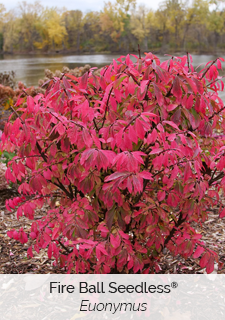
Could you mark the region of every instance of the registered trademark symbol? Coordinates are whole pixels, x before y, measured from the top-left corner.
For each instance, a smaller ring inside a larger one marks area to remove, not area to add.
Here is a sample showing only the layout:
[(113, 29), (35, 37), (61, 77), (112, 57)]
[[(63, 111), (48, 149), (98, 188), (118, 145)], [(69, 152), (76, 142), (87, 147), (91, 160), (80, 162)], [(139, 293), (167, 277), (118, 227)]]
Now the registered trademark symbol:
[(178, 287), (178, 283), (176, 282), (172, 282), (171, 285), (172, 288), (177, 288)]

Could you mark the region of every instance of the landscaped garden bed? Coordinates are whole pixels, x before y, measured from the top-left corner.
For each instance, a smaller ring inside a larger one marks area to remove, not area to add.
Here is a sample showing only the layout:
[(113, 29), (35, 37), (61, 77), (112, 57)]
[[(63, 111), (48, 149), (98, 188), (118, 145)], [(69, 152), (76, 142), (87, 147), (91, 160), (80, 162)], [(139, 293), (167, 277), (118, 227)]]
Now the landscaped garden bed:
[[(199, 273), (223, 272), (223, 219), (225, 212), (223, 199), (225, 175), (225, 162), (223, 132), (225, 125), (224, 105), (217, 93), (223, 89), (223, 83), (217, 69), (221, 68), (221, 57), (210, 62), (198, 72), (193, 69), (191, 56), (175, 57), (161, 63), (155, 55), (148, 53), (145, 58), (137, 57), (134, 63), (129, 55), (120, 58), (96, 74), (92, 68), (79, 77), (70, 73), (50, 74), (44, 89), (33, 89), (22, 87), (16, 104), (9, 107), (14, 111), (2, 134), (2, 151), (17, 154), (13, 159), (8, 159), (5, 177), (10, 185), (17, 184), (19, 194), (6, 202), (6, 208), (10, 213), (3, 212), (3, 233), (7, 233), (13, 246), (17, 239), (27, 250), (27, 259), (24, 258), (24, 250), (16, 248), (7, 251), (3, 244), (3, 254), (21, 262), (13, 269), (5, 257), (2, 267), (23, 273), (26, 267), (41, 274), (51, 269), (53, 273), (59, 270), (74, 273)], [(4, 234), (2, 241), (7, 241)]]

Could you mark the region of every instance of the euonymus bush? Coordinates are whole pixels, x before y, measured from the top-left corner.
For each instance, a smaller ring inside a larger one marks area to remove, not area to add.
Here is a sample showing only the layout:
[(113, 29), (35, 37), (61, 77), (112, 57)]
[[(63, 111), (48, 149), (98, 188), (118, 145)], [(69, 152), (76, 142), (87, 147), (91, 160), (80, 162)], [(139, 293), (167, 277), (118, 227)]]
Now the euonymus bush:
[(92, 68), (80, 78), (65, 73), (61, 78), (53, 77), (45, 93), (18, 99), (16, 107), (23, 106), (18, 109), (16, 122), (7, 122), (2, 138), (2, 150), (18, 153), (9, 164), (5, 177), (12, 182), (21, 181), (19, 188), (21, 196), (6, 202), (8, 211), (17, 207), (17, 219), (23, 215), (32, 220), (36, 209), (47, 203), (49, 209), (42, 218), (34, 221), (29, 232), (10, 230), (8, 236), (25, 243), (29, 237), (33, 239), (33, 244), (28, 250), (29, 257), (43, 248), (47, 248), (49, 259), (54, 258), (57, 264), (67, 268), (68, 272), (85, 273), (108, 273), (112, 272), (137, 273), (160, 272), (160, 260), (166, 247), (173, 255), (181, 255), (185, 258), (192, 256), (200, 259), (200, 266), (209, 273), (213, 271), (214, 261), (218, 261), (217, 254), (207, 248), (194, 227), (207, 219), (209, 209), (218, 204), (221, 219), (225, 214), (225, 210), (219, 196), (225, 189), (225, 148), (221, 139), (217, 139), (216, 132), (225, 128), (225, 108), (222, 101), (218, 96), (218, 92), (223, 89), (223, 84), (217, 70), (221, 68), (222, 57), (209, 63), (199, 71), (193, 69), (191, 56), (175, 57), (161, 63), (155, 55), (149, 53), (143, 58), (133, 57), (137, 60), (133, 63), (129, 56), (121, 57), (103, 69), (100, 76), (94, 75)]

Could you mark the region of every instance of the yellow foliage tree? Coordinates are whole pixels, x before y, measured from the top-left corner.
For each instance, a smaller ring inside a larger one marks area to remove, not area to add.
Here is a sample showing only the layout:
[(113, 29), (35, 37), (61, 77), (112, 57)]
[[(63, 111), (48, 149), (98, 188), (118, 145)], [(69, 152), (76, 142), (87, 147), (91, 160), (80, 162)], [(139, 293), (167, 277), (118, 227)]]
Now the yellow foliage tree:
[(64, 44), (65, 39), (67, 36), (67, 32), (65, 27), (65, 23), (63, 20), (63, 15), (66, 10), (65, 8), (62, 13), (62, 11), (56, 8), (48, 8), (44, 10), (41, 23), (38, 27), (39, 31), (42, 35), (42, 41), (40, 42), (35, 42), (35, 46), (40, 49), (46, 48), (55, 50), (63, 47), (65, 43)]
[(148, 40), (150, 36), (151, 38), (151, 29), (154, 23), (154, 14), (153, 10), (146, 8), (146, 6), (142, 5), (140, 5), (137, 9), (132, 11), (130, 25), (131, 32), (136, 38), (139, 44), (143, 44), (143, 48), (144, 50), (148, 50)]
[(100, 23), (102, 31), (111, 37), (111, 38), (114, 42), (118, 42), (121, 36), (125, 36), (127, 32), (127, 28), (129, 24), (130, 14), (130, 10), (136, 6), (136, 0), (116, 0), (116, 2), (112, 4), (111, 2), (107, 2), (104, 7), (103, 10), (100, 15)]
[(6, 52), (13, 52), (16, 45), (17, 45), (19, 37), (19, 35), (17, 31), (18, 29), (18, 25), (19, 21), (16, 18), (15, 10), (9, 10), (4, 16), (3, 35), (4, 35), (3, 50)]

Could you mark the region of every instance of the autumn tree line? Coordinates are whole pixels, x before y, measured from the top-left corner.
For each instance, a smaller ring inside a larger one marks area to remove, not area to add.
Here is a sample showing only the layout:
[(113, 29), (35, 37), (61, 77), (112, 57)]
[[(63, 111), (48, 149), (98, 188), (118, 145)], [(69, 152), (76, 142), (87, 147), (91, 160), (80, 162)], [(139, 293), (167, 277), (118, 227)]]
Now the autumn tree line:
[(161, 53), (170, 52), (180, 52), (187, 51), (197, 53), (213, 53), (225, 51), (225, 0), (195, 0), (191, 1), (175, 0), (166, 0), (161, 2), (155, 11), (142, 5), (137, 5), (136, 0), (118, 0), (106, 3), (101, 11), (90, 11), (86, 13), (76, 9), (72, 10), (44, 7), (38, 2), (31, 4), (24, 2), (19, 3), (16, 9), (8, 11), (0, 3), (0, 52), (15, 53), (42, 52), (68, 52), (85, 53), (108, 52), (128, 52), (137, 51), (138, 43), (143, 51), (149, 50)]

